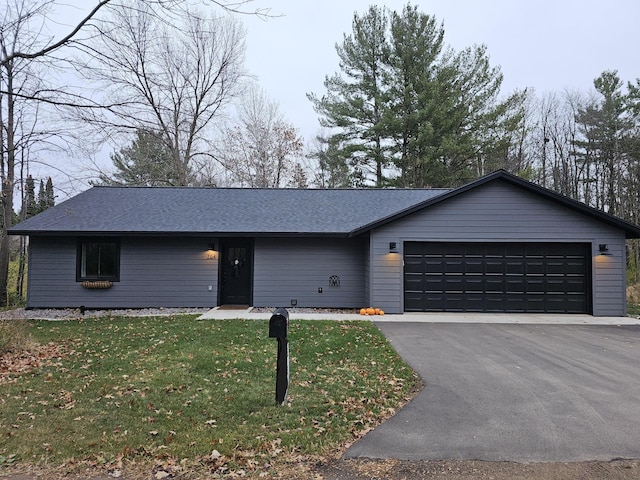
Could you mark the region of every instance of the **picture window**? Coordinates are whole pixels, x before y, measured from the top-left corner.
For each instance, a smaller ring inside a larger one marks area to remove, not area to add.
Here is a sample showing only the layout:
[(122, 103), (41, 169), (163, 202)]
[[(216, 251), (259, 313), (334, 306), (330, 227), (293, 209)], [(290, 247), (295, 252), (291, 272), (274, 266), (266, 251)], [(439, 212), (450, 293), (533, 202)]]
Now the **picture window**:
[(99, 280), (119, 281), (120, 267), (120, 246), (119, 241), (108, 239), (82, 239), (78, 241), (77, 254), (77, 266), (76, 281)]

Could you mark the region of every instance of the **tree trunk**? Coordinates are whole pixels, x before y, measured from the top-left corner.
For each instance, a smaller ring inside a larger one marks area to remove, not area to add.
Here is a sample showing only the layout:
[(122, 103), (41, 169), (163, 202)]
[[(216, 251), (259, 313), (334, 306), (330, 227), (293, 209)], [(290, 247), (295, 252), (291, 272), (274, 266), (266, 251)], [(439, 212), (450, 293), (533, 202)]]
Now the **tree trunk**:
[(2, 228), (0, 232), (0, 308), (8, 305), (8, 287), (9, 247), (9, 239), (7, 233), (8, 228), (12, 227), (13, 209), (13, 201), (15, 174), (14, 168), (15, 164), (14, 115), (13, 78), (11, 68), (7, 67), (7, 92), (6, 96), (7, 102), (6, 136), (6, 169), (3, 170), (4, 175), (2, 179)]
[(26, 265), (27, 251), (27, 236), (20, 236), (20, 246), (19, 261), (17, 278), (16, 285), (16, 301), (21, 302), (24, 298), (24, 282)]

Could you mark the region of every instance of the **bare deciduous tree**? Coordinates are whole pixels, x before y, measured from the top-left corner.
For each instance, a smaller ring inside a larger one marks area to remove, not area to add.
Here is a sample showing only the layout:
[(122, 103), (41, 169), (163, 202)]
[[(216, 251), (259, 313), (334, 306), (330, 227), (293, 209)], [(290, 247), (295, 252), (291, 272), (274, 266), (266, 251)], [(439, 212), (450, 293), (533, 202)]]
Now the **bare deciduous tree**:
[(7, 60), (0, 63), (0, 179), (1, 183), (0, 206), (0, 307), (7, 304), (7, 288), (9, 257), (9, 239), (6, 232), (14, 222), (14, 206), (29, 166), (30, 158), (37, 155), (37, 151), (52, 145), (52, 139), (60, 136), (55, 120), (42, 122), (43, 113), (39, 103), (33, 99), (32, 92), (51, 90), (45, 87), (42, 71), (46, 65), (42, 62), (17, 56), (14, 53), (24, 49), (40, 48), (41, 40), (37, 33), (33, 33), (34, 18), (47, 12), (48, 4), (40, 5), (28, 0), (12, 0), (0, 14), (2, 18), (2, 26), (0, 30), (0, 59)]
[(99, 86), (105, 97), (98, 102), (111, 107), (107, 110), (81, 110), (83, 120), (97, 127), (108, 136), (133, 133), (140, 130), (151, 132), (159, 137), (170, 154), (178, 185), (193, 185), (197, 180), (198, 162), (204, 162), (212, 125), (239, 91), (240, 82), (244, 75), (244, 33), (240, 24), (232, 17), (206, 18), (196, 13), (181, 17), (181, 23), (175, 19), (171, 25), (158, 19), (149, 8), (134, 9), (121, 7), (115, 10), (113, 18), (98, 25), (101, 33), (89, 51), (92, 57), (82, 70), (87, 80)]
[(301, 167), (298, 160), (302, 153), (303, 142), (294, 126), (285, 121), (279, 112), (277, 104), (269, 100), (264, 93), (254, 88), (249, 90), (238, 112), (238, 124), (225, 129), (220, 142), (216, 147), (214, 156), (226, 171), (228, 183), (244, 187), (263, 188), (275, 188), (289, 186), (300, 186), (306, 182), (301, 173)]
[[(4, 66), (7, 63), (15, 59), (31, 60), (50, 55), (67, 46), (82, 43), (78, 38), (88, 25), (110, 6), (120, 8), (124, 5), (131, 8), (145, 7), (154, 9), (154, 11), (174, 12), (188, 7), (190, 2), (183, 0), (138, 0), (122, 3), (115, 0), (99, 0), (80, 20), (67, 31), (57, 36), (49, 36), (44, 43), (24, 45), (19, 49), (9, 52), (4, 52), (0, 58), (0, 65)], [(36, 0), (29, 2), (18, 0), (7, 6), (7, 11), (20, 12), (17, 18), (7, 21), (6, 15), (1, 29), (15, 29), (15, 24), (23, 22), (28, 19), (36, 18), (43, 25), (50, 21), (50, 12), (57, 2), (53, 0)], [(257, 8), (253, 10), (246, 8), (254, 0), (202, 0), (198, 3), (205, 5), (215, 5), (228, 12), (255, 15), (262, 17), (271, 17), (270, 8)]]

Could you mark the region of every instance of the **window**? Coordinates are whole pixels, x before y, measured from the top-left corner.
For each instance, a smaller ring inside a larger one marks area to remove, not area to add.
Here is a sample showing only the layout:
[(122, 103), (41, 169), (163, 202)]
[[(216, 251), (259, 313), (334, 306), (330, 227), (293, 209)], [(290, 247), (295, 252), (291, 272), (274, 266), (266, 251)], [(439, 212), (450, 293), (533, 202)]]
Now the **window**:
[(78, 241), (77, 254), (77, 264), (76, 281), (95, 280), (102, 280), (119, 281), (120, 257), (120, 246), (119, 241), (111, 239), (81, 239)]

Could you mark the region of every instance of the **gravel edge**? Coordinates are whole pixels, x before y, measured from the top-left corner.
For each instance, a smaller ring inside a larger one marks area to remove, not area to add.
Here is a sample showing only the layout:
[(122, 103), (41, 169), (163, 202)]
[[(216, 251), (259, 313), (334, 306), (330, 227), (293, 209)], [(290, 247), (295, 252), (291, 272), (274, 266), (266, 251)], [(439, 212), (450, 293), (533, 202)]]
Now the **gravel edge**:
[(19, 308), (0, 312), (0, 320), (28, 320), (32, 319), (41, 320), (70, 320), (88, 318), (122, 316), (132, 317), (153, 316), (163, 316), (183, 314), (193, 314), (202, 315), (210, 310), (210, 308), (148, 308), (138, 309), (92, 310), (88, 309), (83, 312), (78, 309), (32, 309)]

